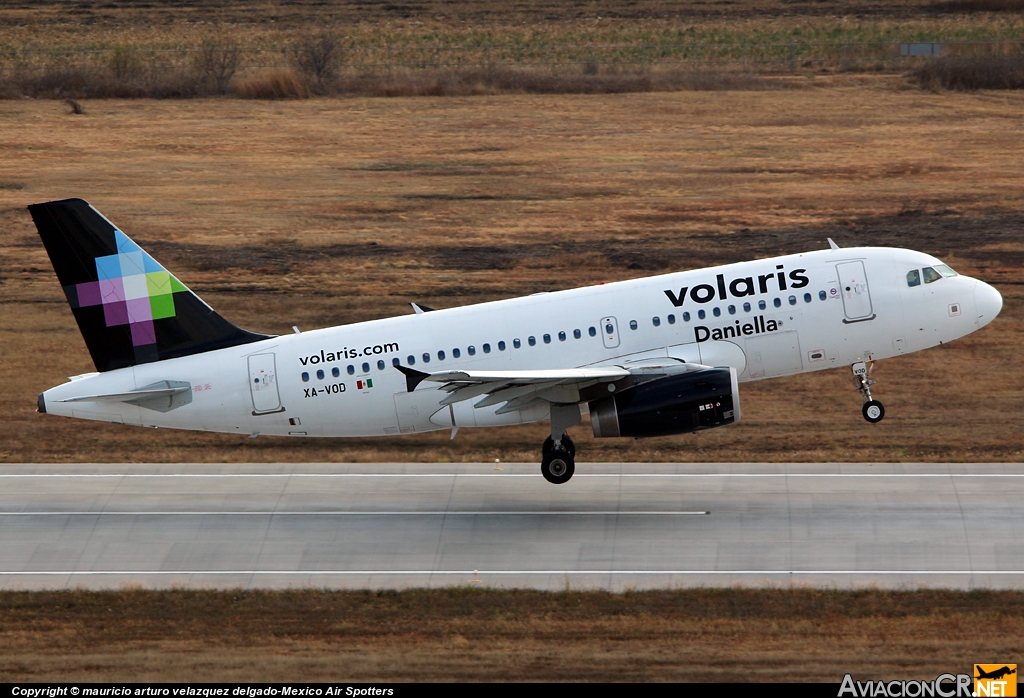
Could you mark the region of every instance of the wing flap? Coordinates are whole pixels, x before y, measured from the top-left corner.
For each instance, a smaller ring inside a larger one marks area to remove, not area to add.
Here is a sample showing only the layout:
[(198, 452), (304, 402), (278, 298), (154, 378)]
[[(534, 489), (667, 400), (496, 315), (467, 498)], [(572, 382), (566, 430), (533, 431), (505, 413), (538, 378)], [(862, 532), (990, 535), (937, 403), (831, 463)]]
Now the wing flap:
[(631, 379), (633, 384), (672, 375), (709, 368), (699, 364), (693, 364), (671, 359), (646, 359), (621, 365), (596, 366), (554, 369), (492, 371), (467, 369), (426, 372), (399, 365), (395, 367), (406, 376), (408, 392), (413, 392), (423, 382), (441, 383), (438, 389), (448, 393), (439, 403), (448, 406), (482, 396), (473, 406), (478, 409), (502, 405), (495, 413), (503, 414), (528, 407), (542, 401), (554, 404), (574, 404), (582, 401), (581, 392), (598, 384)]

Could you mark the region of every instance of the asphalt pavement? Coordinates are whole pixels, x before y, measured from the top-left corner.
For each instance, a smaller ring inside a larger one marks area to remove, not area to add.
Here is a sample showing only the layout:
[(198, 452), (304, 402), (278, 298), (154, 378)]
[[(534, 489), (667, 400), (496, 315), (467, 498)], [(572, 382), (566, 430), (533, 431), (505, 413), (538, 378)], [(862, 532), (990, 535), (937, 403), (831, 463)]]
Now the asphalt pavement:
[(141, 588), (393, 588), (479, 584), (493, 587), (555, 589), (630, 589), (690, 587), (958, 588), (1024, 588), (1024, 464), (577, 464), (576, 475), (567, 485), (548, 485), (536, 464), (14, 464), (0, 465), (0, 589)]

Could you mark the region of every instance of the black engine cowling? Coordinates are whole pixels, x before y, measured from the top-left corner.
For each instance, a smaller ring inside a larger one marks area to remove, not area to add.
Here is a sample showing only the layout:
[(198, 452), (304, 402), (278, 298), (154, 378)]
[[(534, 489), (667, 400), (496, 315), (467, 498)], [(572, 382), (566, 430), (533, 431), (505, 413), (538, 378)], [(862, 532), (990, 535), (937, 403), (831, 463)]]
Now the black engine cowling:
[(740, 407), (736, 369), (723, 367), (708, 369), (660, 379), (634, 386), (616, 394), (589, 403), (592, 427), (595, 437), (648, 437), (681, 434), (732, 424), (740, 419)]

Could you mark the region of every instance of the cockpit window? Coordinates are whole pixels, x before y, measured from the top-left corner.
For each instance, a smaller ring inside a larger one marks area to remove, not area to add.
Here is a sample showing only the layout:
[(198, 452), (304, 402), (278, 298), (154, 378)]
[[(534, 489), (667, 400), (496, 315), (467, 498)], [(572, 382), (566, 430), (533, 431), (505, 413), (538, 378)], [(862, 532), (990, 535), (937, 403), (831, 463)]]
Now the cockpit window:
[(934, 267), (943, 277), (953, 277), (958, 276), (958, 273), (953, 270), (948, 266), (943, 264), (939, 264)]
[(930, 267), (925, 267), (923, 270), (924, 283), (929, 284), (941, 279), (942, 275), (937, 272), (934, 268)]
[(913, 287), (920, 285), (921, 281), (920, 274), (919, 270), (914, 269), (907, 273), (907, 282), (908, 286)]

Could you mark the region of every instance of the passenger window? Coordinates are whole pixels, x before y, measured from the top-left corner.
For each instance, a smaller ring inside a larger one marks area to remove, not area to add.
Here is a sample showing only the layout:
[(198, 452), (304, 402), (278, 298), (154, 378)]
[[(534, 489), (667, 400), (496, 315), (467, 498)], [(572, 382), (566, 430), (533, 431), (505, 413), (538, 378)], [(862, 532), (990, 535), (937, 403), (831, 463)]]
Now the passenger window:
[(661, 322), (660, 318), (656, 316), (652, 319), (652, 324), (656, 327), (660, 326)]
[(795, 296), (790, 295), (788, 300), (790, 305), (795, 305), (797, 304), (797, 300), (796, 296)]
[(382, 360), (378, 360), (377, 365), (378, 370), (384, 370), (385, 368), (385, 362)]
[(804, 300), (807, 304), (808, 303), (812, 302), (812, 297), (810, 293), (805, 293), (804, 296)]
[(308, 382), (310, 378), (309, 373), (307, 372), (302, 372), (301, 377), (303, 382)]
[(575, 339), (580, 339), (582, 335), (581, 330), (577, 329), (573, 330), (573, 335)]
[(920, 285), (921, 281), (920, 274), (919, 270), (914, 269), (907, 273), (907, 283), (909, 287), (914, 287)]
[(424, 363), (429, 363), (430, 361), (430, 354), (428, 353), (423, 353), (422, 355), (422, 359)]
[(531, 347), (536, 345), (536, 339), (534, 336), (530, 336), (529, 338), (528, 336), (528, 343)]
[(638, 328), (638, 324), (636, 320), (632, 320), (629, 322), (629, 326), (631, 330), (635, 330)]
[(323, 370), (317, 370), (316, 374), (318, 379), (322, 380), (325, 378), (325, 374)]
[(927, 284), (932, 283), (942, 278), (942, 276), (934, 269), (930, 267), (926, 267), (923, 269), (923, 273), (924, 283)]
[(773, 303), (775, 307), (781, 307), (781, 299), (777, 297), (773, 299)]
[(758, 300), (758, 307), (761, 311), (766, 309), (766, 303), (764, 300), (760, 300), (759, 302)]
[(706, 317), (706, 313), (703, 309), (699, 309), (701, 310), (698, 310), (698, 317), (699, 319), (703, 319)]
[(400, 365), (400, 359), (396, 357), (392, 359), (392, 365), (397, 367), (398, 366)]
[[(415, 358), (412, 354), (407, 357), (407, 364), (411, 366), (411, 365), (415, 365)], [(354, 373), (354, 368), (351, 366), (349, 366), (349, 371), (350, 375)]]
[(332, 370), (332, 376), (336, 378), (341, 376), (340, 375), (340, 369), (337, 367), (333, 367)]
[(690, 313), (687, 311), (682, 314), (684, 322), (689, 322), (690, 320)]
[(597, 333), (596, 328), (592, 326), (588, 329), (588, 332), (591, 337), (595, 337)]
[(736, 314), (736, 306), (734, 305), (729, 305), (728, 307), (728, 311), (730, 315), (732, 315)]
[(461, 350), (458, 348), (453, 348), (452, 352), (453, 358), (460, 358), (461, 354)]
[[(348, 365), (346, 370), (349, 375), (354, 375), (355, 373), (355, 366), (353, 365)], [(412, 360), (412, 358), (410, 355), (410, 360)]]
[(823, 301), (827, 300), (827, 295), (825, 291), (824, 290), (820, 290), (818, 296), (819, 294), (819, 299)]
[(566, 341), (567, 337), (566, 333), (563, 331), (559, 331), (558, 336), (559, 340), (562, 341)]
[(719, 307), (714, 307), (712, 312), (715, 317), (719, 317), (721, 315), (721, 311)]
[(467, 347), (467, 353), (471, 356), (475, 355), (476, 351), (475, 346), (471, 345)]
[(749, 302), (744, 302), (743, 307), (744, 312), (750, 312), (751, 310), (751, 306)]
[(499, 351), (505, 351), (506, 347), (506, 344), (503, 340), (498, 342), (498, 347)]
[(668, 314), (667, 319), (669, 324), (675, 324), (676, 320), (676, 318), (674, 314)]
[(370, 365), (367, 361), (362, 364), (362, 370), (365, 374), (366, 373), (370, 371)]
[(551, 335), (549, 334), (544, 334), (543, 336), (543, 340), (545, 344), (549, 344), (551, 341)]
[(514, 348), (521, 348), (521, 340), (517, 338), (513, 340), (513, 344)]
[(442, 349), (437, 352), (438, 358), (438, 360), (442, 360), (441, 361), (445, 360), (445, 353)]
[(490, 353), (491, 351), (491, 347), (489, 343), (484, 343), (482, 346), (484, 353)]

